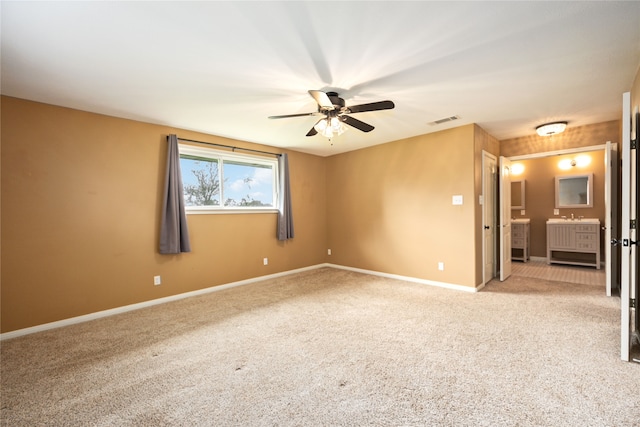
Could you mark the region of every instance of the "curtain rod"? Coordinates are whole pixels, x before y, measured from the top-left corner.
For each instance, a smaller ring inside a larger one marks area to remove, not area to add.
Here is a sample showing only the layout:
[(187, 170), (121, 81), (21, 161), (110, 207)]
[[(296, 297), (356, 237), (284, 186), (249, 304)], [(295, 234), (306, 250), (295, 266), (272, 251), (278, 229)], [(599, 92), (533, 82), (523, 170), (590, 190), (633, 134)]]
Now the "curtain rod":
[(245, 148), (221, 144), (206, 142), (182, 138), (178, 137), (177, 139), (182, 141), (214, 146), (228, 148), (233, 151), (240, 150), (258, 153), (280, 157), (282, 154)]

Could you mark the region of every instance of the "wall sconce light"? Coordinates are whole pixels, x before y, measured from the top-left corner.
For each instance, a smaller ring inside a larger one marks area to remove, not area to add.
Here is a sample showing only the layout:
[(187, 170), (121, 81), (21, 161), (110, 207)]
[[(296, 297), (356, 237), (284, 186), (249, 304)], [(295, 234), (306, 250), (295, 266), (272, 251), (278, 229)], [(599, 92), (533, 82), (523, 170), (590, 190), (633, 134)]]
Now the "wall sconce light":
[(567, 122), (563, 121), (564, 122), (556, 122), (544, 124), (537, 127), (536, 128), (538, 135), (543, 136), (551, 136), (551, 135), (563, 132), (566, 128)]
[(562, 160), (558, 163), (558, 167), (562, 170), (568, 170), (574, 167), (584, 167), (588, 166), (591, 162), (591, 157), (588, 155), (580, 155), (574, 158), (567, 158)]
[(523, 164), (521, 163), (514, 163), (513, 165), (512, 163), (511, 169), (512, 175), (516, 176), (521, 174), (523, 173), (525, 168)]

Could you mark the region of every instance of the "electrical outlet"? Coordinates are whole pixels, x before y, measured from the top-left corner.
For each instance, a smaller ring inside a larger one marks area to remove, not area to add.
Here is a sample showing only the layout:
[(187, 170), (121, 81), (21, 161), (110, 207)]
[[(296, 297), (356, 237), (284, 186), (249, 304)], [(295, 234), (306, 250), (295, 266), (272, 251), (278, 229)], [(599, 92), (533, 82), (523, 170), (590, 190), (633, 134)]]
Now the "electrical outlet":
[(328, 249), (327, 251), (328, 255), (331, 255), (332, 254), (331, 249)]
[(154, 285), (156, 285), (156, 286), (161, 284), (161, 276), (157, 275), (159, 276), (154, 276)]
[(554, 215), (559, 215), (559, 209), (554, 209)]
[(438, 262), (438, 270), (443, 271), (444, 269), (444, 263), (442, 262)]
[(525, 210), (521, 210), (520, 213), (523, 217), (525, 214)]
[(268, 258), (263, 258), (263, 265), (266, 265), (264, 266), (268, 265)]

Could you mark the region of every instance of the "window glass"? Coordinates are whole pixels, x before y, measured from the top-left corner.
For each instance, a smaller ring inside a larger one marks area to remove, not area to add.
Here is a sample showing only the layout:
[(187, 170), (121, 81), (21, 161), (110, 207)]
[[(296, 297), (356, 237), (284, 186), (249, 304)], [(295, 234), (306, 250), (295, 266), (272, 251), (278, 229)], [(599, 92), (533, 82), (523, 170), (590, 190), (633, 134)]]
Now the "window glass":
[(278, 171), (276, 159), (232, 153), (219, 150), (180, 144), (180, 164), (183, 182), (184, 198), (188, 213), (208, 213), (242, 211), (255, 211), (274, 210), (277, 205), (276, 180)]
[(223, 173), (224, 179), (224, 205), (235, 207), (274, 207), (273, 192), (273, 169), (270, 165), (250, 164), (232, 161), (225, 161)]
[(183, 182), (184, 197), (186, 206), (220, 206), (220, 183), (219, 164), (217, 159), (211, 159), (192, 156), (181, 155), (180, 164)]

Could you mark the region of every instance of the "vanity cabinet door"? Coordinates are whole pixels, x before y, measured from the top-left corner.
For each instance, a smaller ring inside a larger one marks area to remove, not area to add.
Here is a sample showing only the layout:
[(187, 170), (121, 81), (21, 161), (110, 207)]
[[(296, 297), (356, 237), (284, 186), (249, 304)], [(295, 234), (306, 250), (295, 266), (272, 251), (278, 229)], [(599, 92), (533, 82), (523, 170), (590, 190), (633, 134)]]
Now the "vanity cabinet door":
[(549, 242), (548, 243), (550, 247), (556, 250), (569, 249), (575, 249), (576, 245), (576, 240), (575, 225), (571, 224), (554, 224), (548, 227), (549, 232), (548, 235)]

